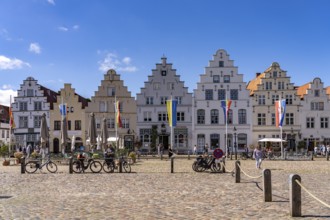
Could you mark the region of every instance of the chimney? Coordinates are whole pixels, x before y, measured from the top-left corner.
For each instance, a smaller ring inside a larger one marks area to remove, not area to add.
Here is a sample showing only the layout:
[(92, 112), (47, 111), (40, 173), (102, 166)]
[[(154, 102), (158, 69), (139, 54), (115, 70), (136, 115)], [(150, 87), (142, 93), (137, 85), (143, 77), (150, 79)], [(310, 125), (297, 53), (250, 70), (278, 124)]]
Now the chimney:
[(262, 73), (258, 72), (256, 73), (256, 77), (260, 76), (260, 74)]

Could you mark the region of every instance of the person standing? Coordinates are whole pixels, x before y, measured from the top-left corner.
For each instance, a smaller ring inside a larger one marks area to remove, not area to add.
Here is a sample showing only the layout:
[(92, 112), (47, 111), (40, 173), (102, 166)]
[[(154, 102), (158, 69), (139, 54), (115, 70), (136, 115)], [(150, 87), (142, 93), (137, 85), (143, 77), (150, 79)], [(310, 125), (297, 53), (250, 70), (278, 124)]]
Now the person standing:
[(31, 146), (30, 144), (29, 144), (26, 149), (27, 157), (28, 159), (30, 155), (31, 153), (31, 149), (32, 151)]
[(253, 157), (256, 161), (256, 167), (257, 169), (261, 169), (261, 165), (262, 161), (263, 153), (259, 144), (254, 150), (253, 155)]
[(197, 155), (197, 146), (195, 144), (193, 150), (194, 155)]

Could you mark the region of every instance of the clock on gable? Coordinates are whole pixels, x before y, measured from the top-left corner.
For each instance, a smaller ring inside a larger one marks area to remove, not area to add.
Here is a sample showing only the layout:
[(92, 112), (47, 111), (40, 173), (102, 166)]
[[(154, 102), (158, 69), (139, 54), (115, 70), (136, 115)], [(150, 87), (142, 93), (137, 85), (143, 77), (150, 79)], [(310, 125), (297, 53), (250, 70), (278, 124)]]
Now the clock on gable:
[(162, 70), (161, 73), (162, 76), (166, 76), (166, 70)]

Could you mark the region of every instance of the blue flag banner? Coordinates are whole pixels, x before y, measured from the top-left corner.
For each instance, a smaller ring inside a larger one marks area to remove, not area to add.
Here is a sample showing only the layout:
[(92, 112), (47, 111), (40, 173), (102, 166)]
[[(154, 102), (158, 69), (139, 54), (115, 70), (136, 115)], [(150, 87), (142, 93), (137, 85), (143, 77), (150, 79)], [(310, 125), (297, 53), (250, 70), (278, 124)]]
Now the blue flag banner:
[(66, 104), (60, 104), (59, 107), (61, 116), (66, 116), (67, 112), (66, 108)]
[(169, 124), (170, 127), (172, 127), (176, 126), (177, 118), (177, 100), (167, 100), (167, 109)]

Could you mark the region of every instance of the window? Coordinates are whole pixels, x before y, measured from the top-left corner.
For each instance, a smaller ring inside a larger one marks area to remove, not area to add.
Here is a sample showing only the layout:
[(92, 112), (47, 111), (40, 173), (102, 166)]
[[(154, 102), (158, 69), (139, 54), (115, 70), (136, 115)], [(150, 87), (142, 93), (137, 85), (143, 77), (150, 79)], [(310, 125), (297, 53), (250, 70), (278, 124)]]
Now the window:
[(75, 120), (75, 130), (81, 130), (81, 120)]
[(258, 104), (261, 105), (265, 105), (265, 95), (259, 95), (258, 100)]
[(146, 97), (146, 105), (153, 105), (153, 97)]
[(246, 124), (246, 120), (247, 122), (246, 117), (247, 119), (246, 111), (245, 109), (239, 109), (238, 112), (238, 123), (241, 124)]
[(152, 121), (151, 114), (151, 112), (145, 112), (143, 113), (144, 117), (144, 121)]
[(229, 109), (228, 112), (227, 124), (233, 124), (233, 110), (231, 109)]
[(37, 111), (41, 111), (42, 109), (42, 102), (41, 102), (37, 101), (39, 102), (34, 102), (34, 110)]
[(286, 113), (285, 117), (286, 123), (286, 125), (294, 125), (294, 113)]
[(154, 90), (159, 90), (160, 88), (160, 83), (158, 82), (154, 83), (153, 82), (153, 86)]
[(219, 67), (224, 67), (224, 61), (219, 61)]
[(276, 123), (276, 118), (275, 113), (272, 113), (271, 116), (271, 125), (275, 125)]
[(34, 128), (40, 128), (41, 122), (41, 120), (42, 116), (34, 116)]
[(19, 128), (28, 128), (28, 116), (20, 116), (19, 119)]
[(166, 112), (159, 112), (158, 115), (158, 121), (161, 122), (168, 121), (168, 117)]
[(68, 130), (71, 130), (71, 120), (68, 120), (67, 122), (67, 126)]
[(174, 90), (174, 83), (169, 82), (167, 85), (168, 90)]
[(175, 98), (177, 101), (178, 106), (180, 104), (182, 104), (182, 97), (180, 96), (176, 96)]
[(33, 89), (27, 89), (27, 96), (29, 97), (33, 97), (34, 96), (33, 93)]
[(230, 83), (230, 76), (228, 75), (224, 75), (224, 83)]
[(218, 100), (225, 100), (226, 98), (226, 90), (224, 89), (219, 89), (218, 92)]
[(22, 111), (27, 111), (27, 104), (29, 103), (25, 102), (20, 102), (19, 105), (19, 110)]
[(320, 95), (320, 91), (319, 90), (315, 90), (314, 92), (314, 96), (317, 97), (321, 96)]
[(213, 90), (211, 89), (206, 89), (205, 92), (205, 100), (213, 100)]
[(162, 76), (166, 76), (167, 73), (166, 70), (162, 70), (161, 73)]
[(114, 118), (110, 118), (112, 119), (108, 119), (107, 122), (107, 127), (109, 128), (113, 128), (111, 129), (115, 128), (115, 122)]
[(220, 82), (220, 78), (219, 75), (213, 75), (213, 83), (219, 83)]
[(284, 90), (284, 87), (285, 83), (283, 82), (277, 82), (278, 86), (278, 90)]
[(291, 105), (293, 101), (293, 96), (291, 93), (290, 95), (286, 95), (286, 103), (287, 105)]
[(272, 82), (266, 82), (266, 90), (272, 90)]
[(100, 101), (99, 104), (99, 111), (102, 112), (106, 112), (106, 105), (105, 101)]
[(233, 100), (238, 100), (238, 89), (231, 89), (230, 92), (230, 99)]
[(151, 129), (140, 129), (140, 139), (143, 144), (144, 147), (146, 145), (144, 144), (149, 144), (151, 141)]
[(197, 110), (197, 124), (205, 124), (205, 110), (201, 109)]
[(277, 71), (274, 71), (273, 74), (273, 78), (277, 78)]
[(328, 128), (328, 118), (326, 117), (321, 117), (320, 120), (320, 128)]
[(177, 121), (182, 121), (183, 123), (185, 119), (185, 115), (184, 112), (177, 112)]
[(168, 97), (161, 97), (160, 105), (161, 104), (162, 105), (166, 105), (166, 101), (168, 100)]
[(218, 124), (219, 122), (219, 111), (216, 109), (212, 109), (211, 112), (211, 124)]
[(122, 127), (124, 128), (128, 128), (126, 129), (130, 128), (129, 119), (127, 118), (123, 118), (122, 121)]
[(213, 150), (219, 147), (219, 145), (220, 135), (218, 134), (210, 134), (210, 146), (211, 144), (210, 149), (211, 149)]
[(264, 113), (258, 113), (258, 119), (257, 117), (258, 121), (258, 125), (266, 125), (266, 114)]
[(307, 117), (306, 120), (306, 128), (314, 128), (314, 118), (312, 117)]
[(54, 130), (61, 130), (61, 121), (56, 121), (58, 120), (54, 121)]
[(311, 102), (311, 110), (316, 110), (323, 111), (324, 109), (324, 103), (322, 102)]
[(272, 103), (274, 106), (276, 100), (277, 102), (279, 99), (279, 95), (272, 95)]
[(116, 91), (115, 87), (108, 87), (107, 90), (107, 95), (112, 97), (116, 95)]

